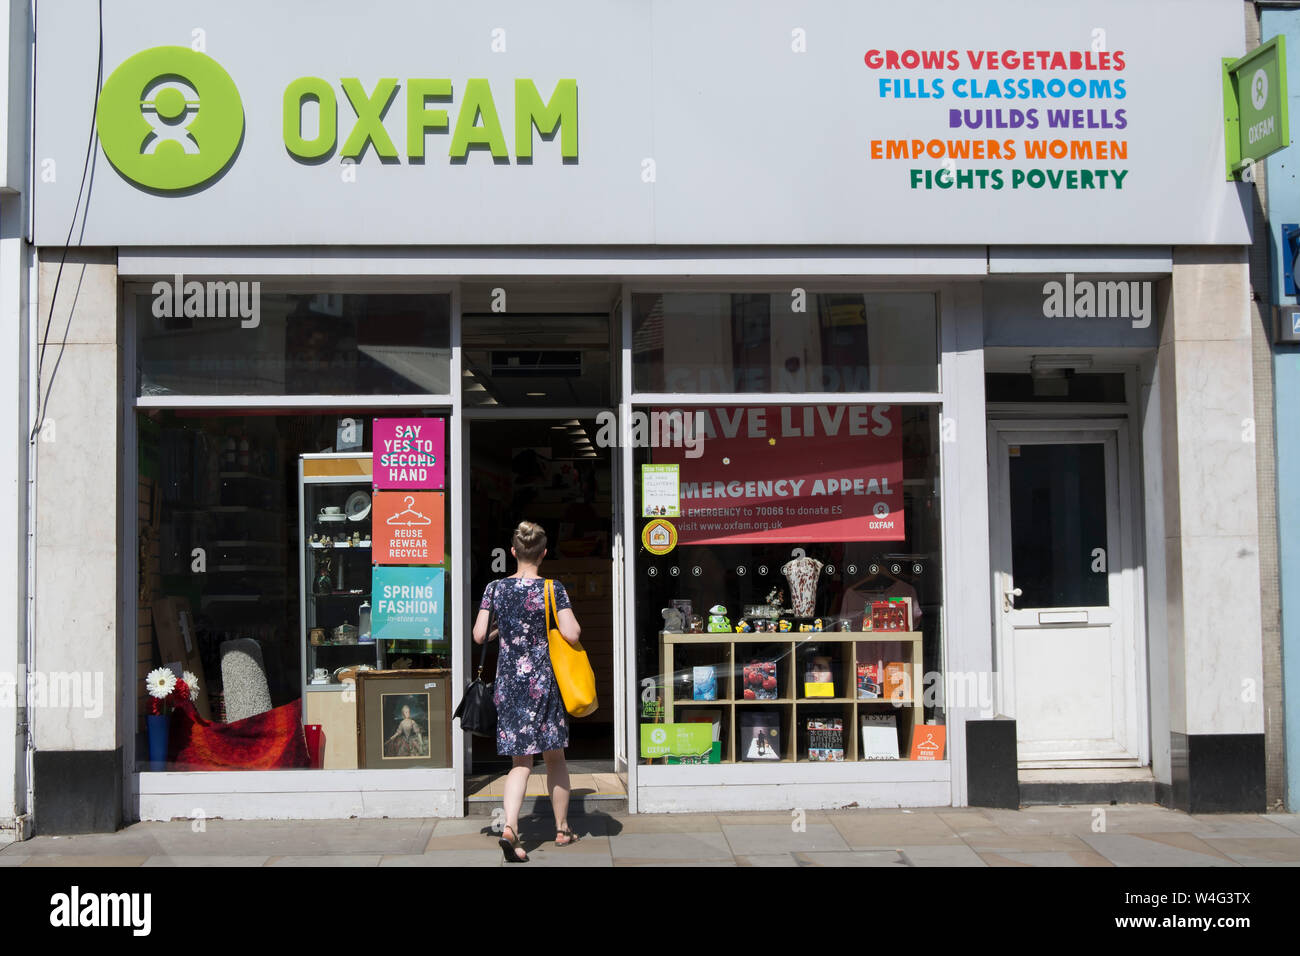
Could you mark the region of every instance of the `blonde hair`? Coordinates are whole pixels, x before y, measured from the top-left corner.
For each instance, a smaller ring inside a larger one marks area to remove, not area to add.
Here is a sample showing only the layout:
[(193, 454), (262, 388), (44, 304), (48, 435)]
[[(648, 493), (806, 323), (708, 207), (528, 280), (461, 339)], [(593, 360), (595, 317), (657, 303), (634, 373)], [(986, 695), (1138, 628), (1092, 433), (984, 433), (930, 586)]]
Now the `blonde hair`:
[(544, 530), (540, 525), (527, 521), (522, 521), (514, 531), (512, 542), (517, 559), (528, 564), (538, 564), (547, 546), (547, 538)]

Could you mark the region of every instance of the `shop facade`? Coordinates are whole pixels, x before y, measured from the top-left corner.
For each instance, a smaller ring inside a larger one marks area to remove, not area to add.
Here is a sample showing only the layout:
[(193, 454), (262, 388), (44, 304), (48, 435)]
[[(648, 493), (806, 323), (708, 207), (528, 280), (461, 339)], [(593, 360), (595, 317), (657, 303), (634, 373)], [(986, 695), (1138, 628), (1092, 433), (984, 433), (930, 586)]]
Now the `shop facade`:
[[(461, 815), (470, 777), (496, 756), (446, 719), (477, 664), (468, 629), (484, 584), (507, 572), (508, 529), (523, 517), (547, 527), (553, 572), (573, 594), (597, 674), (602, 709), (573, 728), (574, 751), (610, 766), (634, 812), (971, 804), (1010, 779), (1103, 787), (1114, 781), (1185, 809), (1263, 809), (1263, 706), (1243, 685), (1261, 679), (1258, 536), (1249, 335), (1247, 184), (1224, 181), (1218, 61), (1244, 47), (1240, 5), (1206, 0), (1170, 42), (1166, 5), (1095, 4), (1103, 35), (1062, 11), (1002, 18), (953, 4), (924, 32), (905, 13), (833, 5), (789, 24), (660, 2), (616, 12), (574, 4), (580, 37), (519, 5), (500, 24), (470, 12), (402, 8), (400, 27), (264, 11), (250, 36), (239, 4), (203, 19), (144, 2), (106, 17), (92, 188), (80, 197), (69, 184), (84, 148), (101, 25), (37, 14), (35, 155), (60, 171), (35, 189), (37, 421), (58, 437), (35, 446), (32, 670), (83, 688), (75, 703), (32, 708), (36, 826), (107, 830), (128, 819)], [(196, 719), (173, 717), (186, 746), (150, 757), (148, 674), (168, 667), (197, 676)], [(1158, 109), (1170, 96), (1198, 106), (1177, 117)], [(323, 748), (297, 738), (301, 725), (324, 730)], [(1160, 157), (1171, 142), (1189, 159), (1170, 168)], [(618, 36), (616, 53), (585, 30)]]

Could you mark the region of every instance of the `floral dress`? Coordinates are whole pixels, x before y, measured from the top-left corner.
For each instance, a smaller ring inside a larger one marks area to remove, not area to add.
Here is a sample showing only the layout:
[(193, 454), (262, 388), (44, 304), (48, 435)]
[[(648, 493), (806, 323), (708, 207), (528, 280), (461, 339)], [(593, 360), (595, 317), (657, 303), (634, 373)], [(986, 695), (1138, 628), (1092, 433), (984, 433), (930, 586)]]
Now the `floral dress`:
[[(545, 615), (544, 578), (505, 578), (489, 583), (479, 607), (494, 612), (500, 639), (494, 698), (498, 716), (497, 749), (500, 755), (528, 755), (568, 747), (567, 713), (551, 665)], [(557, 580), (553, 585), (556, 612), (572, 607), (563, 586)]]

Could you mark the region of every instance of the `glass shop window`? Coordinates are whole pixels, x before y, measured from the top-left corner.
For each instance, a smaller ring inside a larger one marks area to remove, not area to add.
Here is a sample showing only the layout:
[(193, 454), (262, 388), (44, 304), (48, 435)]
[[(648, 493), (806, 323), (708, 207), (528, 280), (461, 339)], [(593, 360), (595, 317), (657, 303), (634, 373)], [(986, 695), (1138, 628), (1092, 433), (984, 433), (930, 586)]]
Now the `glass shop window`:
[(640, 717), (636, 743), (642, 763), (783, 763), (947, 758), (941, 685), (942, 563), (940, 528), (938, 408), (875, 405), (790, 405), (680, 409), (638, 408), (649, 443), (637, 452), (634, 479), (640, 538), (634, 585)]
[(446, 295), (285, 292), (263, 287), (261, 282), (185, 279), (179, 285), (173, 280), (129, 287), (128, 294), (135, 307), (138, 396), (194, 395), (364, 395), (447, 394), (450, 389), (450, 297)]
[[(446, 417), (431, 409), (239, 413), (152, 409), (136, 411), (139, 457), (136, 519), (138, 551), (136, 661), (137, 765), (140, 770), (325, 769), (451, 767), (448, 516)], [(394, 441), (413, 443), (391, 469), (385, 456)], [(174, 694), (174, 678), (186, 679), (193, 696), (188, 705)], [(424, 463), (434, 457), (443, 473)]]
[(639, 293), (633, 296), (633, 378), (637, 392), (675, 393), (938, 391), (937, 299), (932, 293), (686, 293)]

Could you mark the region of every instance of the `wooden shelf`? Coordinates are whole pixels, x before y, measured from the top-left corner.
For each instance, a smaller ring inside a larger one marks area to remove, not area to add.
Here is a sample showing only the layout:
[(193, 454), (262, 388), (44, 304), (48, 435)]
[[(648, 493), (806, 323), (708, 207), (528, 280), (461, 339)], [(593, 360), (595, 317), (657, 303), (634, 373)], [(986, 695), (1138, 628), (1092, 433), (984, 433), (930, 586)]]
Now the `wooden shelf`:
[[(722, 764), (769, 762), (738, 760), (739, 715), (747, 709), (780, 708), (783, 739), (781, 743), (782, 759), (771, 763), (814, 763), (867, 762), (860, 759), (859, 713), (878, 713), (885, 707), (898, 713), (900, 759), (905, 759), (911, 730), (923, 722), (922, 689), (922, 633), (917, 631), (815, 632), (660, 633), (660, 672), (664, 687), (664, 722), (673, 723), (676, 708), (714, 709), (722, 712)], [(802, 684), (801, 653), (816, 644), (839, 644), (848, 646), (837, 652), (835, 685), (856, 691), (857, 663), (889, 663), (891, 659), (905, 661), (910, 668), (911, 694), (903, 700), (838, 696), (829, 698), (795, 696)], [(711, 663), (716, 669), (718, 700), (675, 699), (678, 647), (686, 649), (681, 656), (693, 657), (689, 649), (712, 645), (726, 649)], [(804, 738), (800, 730), (801, 716), (829, 709), (838, 709), (844, 720), (844, 761), (813, 761), (800, 754)], [(765, 645), (777, 649), (779, 690), (783, 695), (773, 700), (747, 700), (733, 696), (740, 684), (739, 676), (745, 664), (745, 645)], [(885, 657), (866, 651), (859, 661), (859, 646), (898, 645), (901, 649)]]

